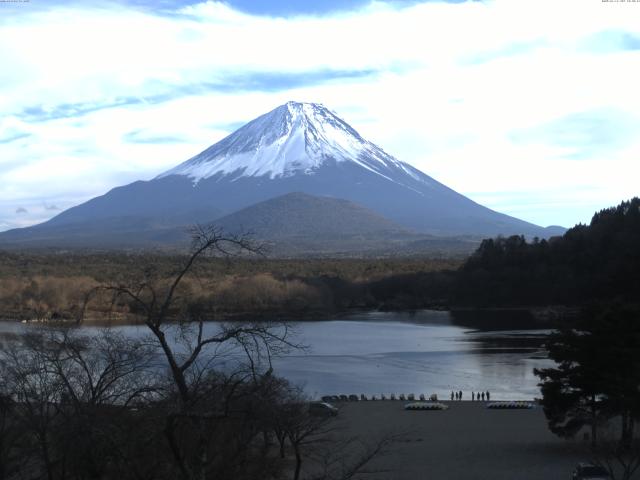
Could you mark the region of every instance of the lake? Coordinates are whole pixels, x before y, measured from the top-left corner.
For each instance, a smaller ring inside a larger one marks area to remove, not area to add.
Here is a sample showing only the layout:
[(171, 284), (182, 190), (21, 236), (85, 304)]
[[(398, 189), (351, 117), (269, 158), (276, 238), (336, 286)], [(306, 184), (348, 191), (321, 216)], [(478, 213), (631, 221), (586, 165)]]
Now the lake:
[[(370, 395), (411, 393), (428, 395), (435, 393), (442, 399), (448, 399), (452, 389), (464, 391), (464, 399), (470, 399), (471, 391), (491, 391), (492, 399), (531, 399), (540, 395), (533, 368), (551, 365), (541, 345), (548, 331), (524, 312), (505, 311), (481, 312), (448, 312), (427, 310), (414, 313), (374, 312), (343, 316), (339, 319), (290, 323), (295, 332), (295, 342), (309, 346), (306, 351), (295, 351), (274, 361), (275, 372), (302, 386), (307, 393), (315, 397), (336, 394), (363, 394)], [(17, 332), (30, 327), (18, 323), (0, 322), (0, 333)], [(117, 329), (133, 336), (146, 334), (144, 327), (118, 325)], [(214, 322), (207, 324), (207, 329), (217, 328)], [(82, 327), (87, 332), (101, 327)]]

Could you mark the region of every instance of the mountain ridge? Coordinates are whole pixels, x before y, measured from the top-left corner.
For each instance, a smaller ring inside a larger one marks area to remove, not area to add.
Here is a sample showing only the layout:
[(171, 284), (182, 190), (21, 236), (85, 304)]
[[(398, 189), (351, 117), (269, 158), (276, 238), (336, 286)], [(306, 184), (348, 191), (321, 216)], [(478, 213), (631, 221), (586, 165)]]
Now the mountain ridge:
[[(119, 187), (63, 212), (41, 224), (0, 234), (0, 243), (21, 238), (26, 241), (46, 243), (52, 231), (64, 232), (65, 225), (70, 228), (68, 243), (74, 243), (73, 236), (82, 233), (82, 224), (88, 229), (122, 228), (123, 219), (130, 219), (127, 224), (135, 232), (135, 218), (142, 218), (146, 224), (157, 225), (159, 230), (212, 221), (267, 200), (294, 192), (350, 201), (406, 229), (422, 234), (442, 236), (488, 236), (521, 234), (531, 237), (546, 237), (559, 233), (489, 209), (458, 193), (412, 166), (395, 158), (364, 138), (352, 127), (321, 104), (289, 102), (253, 120), (197, 155), (147, 181), (139, 181)], [(59, 234), (57, 238), (64, 243), (65, 238)]]

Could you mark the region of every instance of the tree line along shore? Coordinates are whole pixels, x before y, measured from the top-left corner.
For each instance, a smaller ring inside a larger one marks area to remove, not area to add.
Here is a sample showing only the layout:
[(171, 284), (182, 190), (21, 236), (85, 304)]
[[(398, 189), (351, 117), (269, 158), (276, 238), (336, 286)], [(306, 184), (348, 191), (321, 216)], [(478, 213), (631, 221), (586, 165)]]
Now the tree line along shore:
[[(185, 304), (197, 305), (213, 319), (245, 318), (249, 317), (302, 319), (324, 317), (340, 312), (355, 310), (421, 308), (441, 305), (443, 296), (427, 285), (440, 277), (438, 292), (447, 283), (445, 278), (462, 263), (462, 259), (333, 259), (290, 260), (255, 257), (251, 258), (203, 258), (180, 286), (179, 296)], [(177, 267), (183, 264), (184, 257), (157, 254), (93, 253), (5, 253), (0, 253), (0, 318), (24, 320), (76, 319), (82, 309), (88, 292), (100, 284), (126, 284), (145, 277), (159, 286), (168, 284)], [(87, 321), (102, 321), (108, 318), (134, 322), (137, 313), (133, 305), (121, 304), (114, 308), (106, 298), (103, 303), (93, 301), (85, 315)]]
[[(448, 258), (338, 259), (274, 259), (256, 255), (228, 258), (202, 258), (180, 285), (179, 297), (187, 304), (194, 305), (214, 319), (261, 317), (306, 319), (359, 309), (404, 310), (428, 308), (534, 307), (561, 306), (580, 307), (596, 300), (634, 302), (640, 287), (640, 210), (640, 199), (635, 198), (617, 206), (597, 212), (589, 225), (577, 225), (562, 236), (544, 240), (512, 236), (484, 240), (471, 256)], [(0, 318), (47, 320), (53, 318), (73, 320), (80, 314), (86, 302), (86, 294), (98, 285), (128, 284), (143, 279), (158, 286), (167, 285), (188, 256), (155, 253), (91, 252), (0, 252)], [(107, 310), (113, 319), (136, 319), (135, 305), (124, 303), (115, 307), (106, 301), (91, 303), (91, 311), (84, 312), (87, 319), (104, 320)]]

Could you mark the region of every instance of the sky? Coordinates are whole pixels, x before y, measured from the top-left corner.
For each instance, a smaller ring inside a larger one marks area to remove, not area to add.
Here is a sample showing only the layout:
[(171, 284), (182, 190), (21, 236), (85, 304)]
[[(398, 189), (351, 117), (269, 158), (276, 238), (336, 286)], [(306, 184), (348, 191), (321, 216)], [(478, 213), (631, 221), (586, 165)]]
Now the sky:
[(543, 226), (588, 223), (595, 211), (640, 194), (640, 3), (596, 0), (488, 0), (484, 1), (352, 0), (236, 0), (197, 2), (182, 0), (77, 1), (0, 1), (0, 231), (41, 222), (62, 211), (125, 183), (150, 179), (200, 152), (252, 119), (290, 100), (322, 103), (348, 122), (364, 137), (455, 190), (490, 208)]

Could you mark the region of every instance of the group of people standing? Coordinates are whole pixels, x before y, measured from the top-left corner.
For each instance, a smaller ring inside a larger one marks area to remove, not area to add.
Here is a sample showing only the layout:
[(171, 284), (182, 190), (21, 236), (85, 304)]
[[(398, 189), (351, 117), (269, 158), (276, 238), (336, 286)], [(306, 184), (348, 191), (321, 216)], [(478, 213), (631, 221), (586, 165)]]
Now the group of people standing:
[[(490, 391), (482, 392), (477, 392), (471, 391), (471, 401), (490, 401)], [(463, 395), (462, 391), (455, 392), (451, 390), (451, 401), (458, 400), (462, 400)]]

